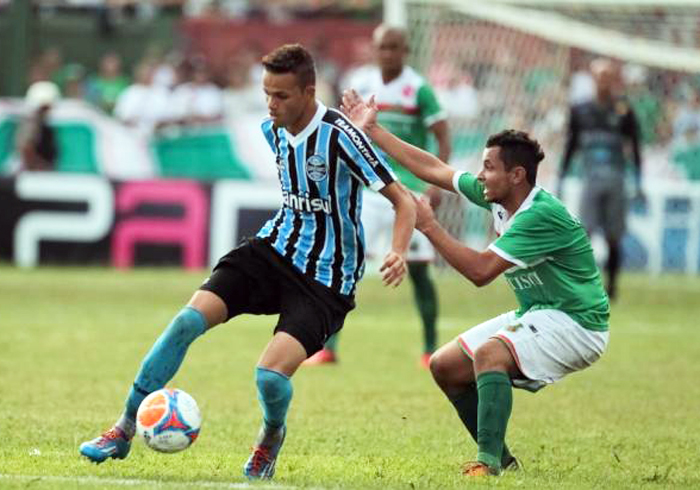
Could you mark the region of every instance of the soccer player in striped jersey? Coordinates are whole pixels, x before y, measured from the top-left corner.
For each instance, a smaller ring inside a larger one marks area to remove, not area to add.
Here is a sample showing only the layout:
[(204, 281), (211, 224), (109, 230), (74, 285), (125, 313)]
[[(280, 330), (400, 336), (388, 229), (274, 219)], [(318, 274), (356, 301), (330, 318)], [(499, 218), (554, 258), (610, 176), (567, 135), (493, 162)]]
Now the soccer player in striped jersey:
[(475, 204), (491, 212), (498, 238), (483, 252), (466, 247), (440, 226), (426, 201), (418, 201), (416, 226), (455, 269), (477, 286), (484, 286), (502, 274), (516, 295), (519, 308), (477, 325), (442, 347), (431, 356), (430, 368), (436, 382), (455, 408), (463, 424), (479, 446), (476, 461), (467, 464), (463, 472), (469, 476), (497, 475), (504, 469), (517, 468), (519, 464), (505, 445), (505, 434), (511, 412), (513, 386), (536, 391), (592, 364), (603, 354), (608, 342), (609, 304), (585, 229), (556, 197), (536, 185), (537, 169), (544, 156), (541, 146), (524, 132), (508, 130), (490, 136), (483, 153), (482, 168), (478, 175), (457, 171), (430, 154), (399, 139), (377, 124), (377, 107), (373, 101), (366, 103), (353, 91), (343, 97), (343, 107), (380, 147), (419, 178), (465, 197)]
[(282, 205), (278, 213), (264, 225), (257, 235), (222, 257), (212, 273), (181, 312), (177, 314), (146, 356), (127, 399), (125, 412), (110, 431), (80, 446), (81, 454), (97, 464), (111, 458), (125, 459), (129, 451), (139, 404), (150, 393), (163, 387), (176, 373), (190, 344), (209, 329), (240, 314), (280, 314), (273, 337), (261, 355), (256, 370), (256, 382), (263, 415), (263, 423), (251, 455), (244, 467), (244, 474), (251, 479), (272, 478), (276, 461), (286, 434), (286, 417), (292, 396), (291, 377), (304, 360), (322, 348), (327, 338), (341, 329), (346, 315), (353, 309), (356, 288), (364, 270), (364, 238), (360, 218), (362, 206), (362, 187), (367, 186), (381, 192), (395, 206), (393, 245), (380, 267), (385, 285), (397, 286), (406, 274), (406, 255), (415, 220), (415, 204), (409, 193), (397, 182), (390, 168), (374, 150), (365, 135), (337, 110), (327, 108), (315, 98), (315, 68), (312, 56), (300, 45), (284, 45), (263, 58), (264, 74), (263, 81), (270, 117), (262, 123), (262, 130), (275, 156), (282, 193)]

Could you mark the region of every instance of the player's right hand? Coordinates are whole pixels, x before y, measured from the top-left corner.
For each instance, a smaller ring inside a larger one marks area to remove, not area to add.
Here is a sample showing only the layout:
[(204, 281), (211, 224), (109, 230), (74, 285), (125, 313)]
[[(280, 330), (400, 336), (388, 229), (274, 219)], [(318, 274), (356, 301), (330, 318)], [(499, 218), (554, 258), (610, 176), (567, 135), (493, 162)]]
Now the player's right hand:
[(391, 286), (396, 287), (401, 283), (407, 272), (407, 264), (405, 258), (400, 254), (394, 251), (390, 251), (385, 257), (382, 265), (379, 270), (382, 274), (382, 279), (385, 286)]
[(378, 110), (374, 96), (370, 97), (369, 101), (365, 102), (359, 94), (354, 89), (350, 89), (343, 92), (341, 108), (342, 112), (351, 119), (353, 123), (360, 127), (363, 131), (368, 132), (377, 122), (377, 114)]

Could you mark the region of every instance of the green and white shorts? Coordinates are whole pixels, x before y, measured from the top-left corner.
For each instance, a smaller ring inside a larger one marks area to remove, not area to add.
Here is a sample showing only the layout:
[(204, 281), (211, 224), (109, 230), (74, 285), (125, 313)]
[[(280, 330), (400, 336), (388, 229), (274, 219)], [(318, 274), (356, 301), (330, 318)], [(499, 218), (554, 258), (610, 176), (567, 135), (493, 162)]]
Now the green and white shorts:
[(477, 349), (492, 337), (502, 340), (511, 352), (520, 370), (528, 380), (513, 380), (513, 386), (535, 391), (559, 380), (568, 374), (587, 368), (600, 358), (608, 345), (609, 331), (595, 331), (584, 328), (564, 312), (552, 309), (530, 311), (517, 319), (514, 310), (501, 315), (476, 326), (460, 335), (457, 340), (462, 349), (472, 360)]
[[(369, 260), (381, 260), (390, 250), (393, 233), (394, 213), (391, 202), (381, 194), (376, 192), (365, 191), (363, 195), (363, 205), (361, 218), (365, 234), (366, 252)], [(413, 230), (407, 254), (407, 262), (432, 262), (435, 258), (435, 251), (429, 240), (417, 230)]]

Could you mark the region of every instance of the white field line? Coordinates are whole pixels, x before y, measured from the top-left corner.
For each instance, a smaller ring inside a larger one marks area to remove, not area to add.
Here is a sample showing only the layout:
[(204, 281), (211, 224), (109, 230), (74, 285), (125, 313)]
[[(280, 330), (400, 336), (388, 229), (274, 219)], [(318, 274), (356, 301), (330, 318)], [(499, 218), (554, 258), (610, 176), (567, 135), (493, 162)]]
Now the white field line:
[(260, 482), (248, 483), (232, 483), (209, 481), (192, 481), (184, 482), (144, 479), (112, 478), (106, 478), (91, 476), (71, 476), (4, 474), (0, 473), (0, 481), (4, 480), (13, 480), (35, 482), (41, 482), (41, 481), (58, 483), (62, 482), (67, 483), (90, 485), (112, 485), (130, 487), (128, 486), (146, 485), (150, 487), (170, 487), (229, 489), (251, 489), (262, 490), (266, 489), (283, 490), (294, 489), (294, 486), (290, 486), (271, 484), (261, 484)]

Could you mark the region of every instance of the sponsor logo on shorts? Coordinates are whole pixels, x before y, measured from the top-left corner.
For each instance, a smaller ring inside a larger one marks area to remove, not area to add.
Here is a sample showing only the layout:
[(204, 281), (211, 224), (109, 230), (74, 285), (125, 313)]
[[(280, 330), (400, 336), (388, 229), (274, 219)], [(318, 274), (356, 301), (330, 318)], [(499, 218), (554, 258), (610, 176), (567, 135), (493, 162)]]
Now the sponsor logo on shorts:
[(506, 330), (513, 333), (523, 327), (524, 326), (520, 323), (516, 323), (518, 324), (513, 324), (505, 327), (505, 331)]
[(306, 160), (306, 174), (309, 179), (315, 182), (319, 182), (327, 178), (328, 173), (328, 169), (326, 161), (322, 157), (318, 155), (313, 155)]

